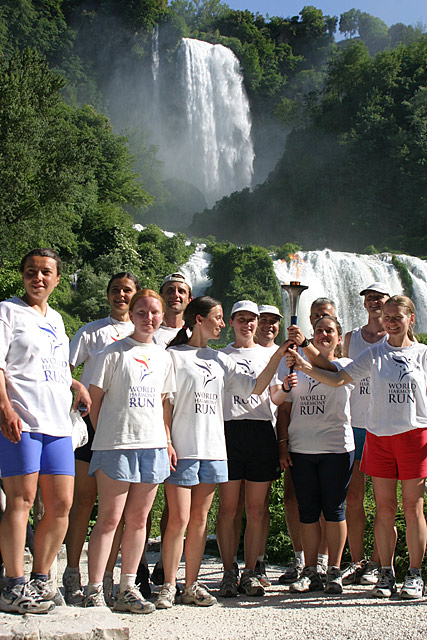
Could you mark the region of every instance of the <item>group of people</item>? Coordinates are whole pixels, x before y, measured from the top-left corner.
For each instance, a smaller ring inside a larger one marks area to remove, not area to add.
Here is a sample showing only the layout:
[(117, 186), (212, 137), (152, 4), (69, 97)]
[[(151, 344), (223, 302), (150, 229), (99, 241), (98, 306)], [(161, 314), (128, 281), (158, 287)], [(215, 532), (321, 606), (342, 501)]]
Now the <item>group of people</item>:
[[(52, 249), (33, 249), (20, 264), (26, 294), (0, 303), (0, 468), (7, 506), (0, 525), (0, 549), (6, 572), (6, 584), (0, 596), (0, 611), (44, 613), (51, 609), (58, 588), (49, 581), (49, 569), (65, 537), (68, 563), (63, 578), (67, 605), (112, 606), (116, 611), (142, 613), (173, 607), (177, 593), (176, 577), (185, 542), (185, 581), (180, 602), (210, 607), (217, 599), (197, 580), (206, 542), (207, 517), (217, 485), (220, 496), (216, 535), (225, 571), (219, 589), (220, 597), (262, 596), (270, 583), (265, 571), (264, 554), (269, 528), (268, 508), (271, 484), (285, 470), (285, 499), (287, 523), (296, 559), (279, 580), (296, 592), (320, 590), (337, 595), (347, 583), (374, 584), (372, 595), (388, 598), (397, 590), (393, 567), (397, 479), (401, 480), (410, 564), (400, 595), (405, 598), (421, 598), (424, 588), (420, 570), (426, 543), (426, 525), (423, 513), (424, 478), (427, 474), (426, 348), (413, 339), (415, 312), (410, 300), (402, 296), (390, 297), (381, 282), (362, 290), (369, 319), (365, 326), (344, 336), (332, 301), (321, 297), (312, 304), (313, 340), (307, 340), (298, 326), (289, 327), (287, 342), (275, 345), (282, 315), (276, 307), (242, 299), (234, 304), (229, 321), (235, 335), (232, 343), (220, 351), (207, 345), (218, 338), (225, 325), (221, 303), (207, 295), (192, 299), (191, 285), (180, 272), (166, 276), (158, 293), (141, 285), (132, 273), (114, 274), (107, 287), (110, 315), (81, 327), (69, 346), (61, 317), (47, 303), (61, 276), (61, 261)], [(151, 579), (161, 586), (155, 602), (151, 602), (145, 548), (150, 526), (150, 512), (159, 484), (165, 483), (165, 509), (162, 518), (162, 553)], [(29, 581), (24, 578), (23, 561), (26, 523), (39, 484), (46, 510), (35, 532), (33, 568)], [(374, 555), (366, 561), (363, 546), (364, 521), (363, 502), (365, 474), (372, 475), (377, 507)], [(78, 565), (93, 505), (98, 494), (98, 517), (90, 537), (88, 555), (89, 583), (83, 592)], [(73, 453), (69, 412), (72, 404), (86, 422), (89, 441)], [(247, 512), (244, 539), (245, 566), (240, 575), (237, 560), (243, 509)], [(353, 562), (343, 573), (339, 566), (347, 534)], [(121, 550), (121, 573), (117, 596), (113, 597), (113, 568)], [(79, 382), (71, 377), (72, 369), (84, 365)]]

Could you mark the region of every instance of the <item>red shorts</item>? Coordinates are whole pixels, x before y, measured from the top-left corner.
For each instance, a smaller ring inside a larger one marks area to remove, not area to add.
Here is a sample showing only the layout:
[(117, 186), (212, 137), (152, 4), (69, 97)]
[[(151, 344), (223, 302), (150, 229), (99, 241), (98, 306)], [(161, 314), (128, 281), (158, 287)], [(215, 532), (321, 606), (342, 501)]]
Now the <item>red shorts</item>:
[(427, 477), (427, 428), (421, 428), (390, 436), (376, 436), (368, 431), (364, 448), (360, 469), (367, 474), (373, 477), (406, 480)]

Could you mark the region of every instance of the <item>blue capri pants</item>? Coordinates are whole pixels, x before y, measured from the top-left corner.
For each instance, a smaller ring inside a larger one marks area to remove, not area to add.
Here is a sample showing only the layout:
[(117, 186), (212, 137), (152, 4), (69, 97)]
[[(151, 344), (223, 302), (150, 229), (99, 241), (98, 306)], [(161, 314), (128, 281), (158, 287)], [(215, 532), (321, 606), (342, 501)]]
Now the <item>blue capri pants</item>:
[(301, 523), (310, 524), (317, 522), (323, 512), (326, 521), (335, 522), (343, 521), (345, 517), (345, 502), (354, 462), (354, 451), (337, 454), (332, 453), (312, 454), (291, 453), (293, 464), (290, 468), (296, 495)]

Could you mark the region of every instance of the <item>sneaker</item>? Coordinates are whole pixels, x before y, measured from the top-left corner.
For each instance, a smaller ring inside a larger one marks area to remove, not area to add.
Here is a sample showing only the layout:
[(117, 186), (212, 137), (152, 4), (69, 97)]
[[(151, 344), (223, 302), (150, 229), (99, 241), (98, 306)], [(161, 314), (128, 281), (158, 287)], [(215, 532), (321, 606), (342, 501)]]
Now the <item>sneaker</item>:
[(105, 603), (109, 608), (113, 607), (115, 600), (113, 595), (113, 591), (114, 587), (113, 577), (104, 575), (103, 580), (103, 591)]
[(4, 612), (26, 614), (26, 613), (41, 614), (47, 613), (56, 606), (52, 601), (44, 600), (32, 589), (28, 587), (28, 584), (17, 584), (10, 588), (7, 585), (0, 594), (0, 610)]
[(155, 607), (158, 609), (164, 609), (171, 608), (175, 603), (176, 591), (176, 587), (169, 583), (165, 583), (160, 589), (157, 598), (155, 602)]
[(323, 583), (324, 585), (326, 582), (328, 566), (328, 565), (327, 561), (318, 559), (316, 567), (317, 572), (320, 576)]
[(417, 599), (422, 597), (424, 593), (424, 582), (421, 575), (420, 571), (417, 569), (409, 569), (405, 577), (403, 586), (400, 591), (400, 597), (403, 599)]
[(239, 567), (237, 562), (233, 562), (233, 570), (236, 576), (237, 580), (239, 580), (240, 573), (239, 571)]
[(158, 564), (160, 563), (156, 563), (151, 574), (151, 580), (154, 584), (159, 586), (164, 584), (165, 580), (164, 571), (163, 567)]
[(63, 584), (64, 588), (64, 596), (66, 604), (72, 606), (82, 606), (84, 599), (84, 595), (81, 583), (81, 579), (80, 572), (70, 572), (68, 566), (64, 572), (62, 579)]
[(149, 584), (149, 580), (150, 574), (147, 565), (141, 564), (137, 570), (136, 579), (136, 583), (143, 597), (147, 599), (151, 596), (151, 588)]
[(262, 596), (266, 593), (258, 578), (255, 574), (254, 570), (244, 569), (241, 575), (238, 589), (240, 593), (250, 596)]
[(295, 582), (290, 585), (290, 591), (297, 593), (303, 593), (311, 591), (323, 591), (324, 587), (322, 579), (318, 572), (312, 567), (305, 567), (301, 574), (300, 578)]
[(364, 566), (362, 574), (360, 578), (360, 585), (376, 585), (379, 575), (380, 569), (379, 565), (375, 562), (369, 559)]
[(258, 579), (260, 583), (263, 587), (267, 587), (271, 586), (271, 582), (268, 578), (266, 574), (266, 572), (265, 565), (263, 561), (257, 561), (255, 568), (255, 574)]
[(364, 569), (364, 564), (362, 564), (367, 562), (365, 561), (359, 562), (351, 562), (342, 572), (342, 585), (359, 585)]
[(96, 607), (107, 606), (104, 598), (103, 585), (101, 585), (97, 587), (90, 587), (94, 590), (89, 592), (84, 600), (83, 607)]
[(340, 569), (335, 567), (330, 567), (327, 572), (325, 590), (323, 591), (327, 594), (341, 594), (343, 590), (342, 584), (343, 586), (342, 575)]
[(220, 597), (228, 598), (231, 597), (237, 597), (238, 593), (238, 581), (234, 569), (225, 571), (224, 571), (224, 572), (220, 587), (219, 594)]
[(119, 593), (114, 603), (113, 608), (116, 611), (135, 613), (142, 614), (146, 614), (154, 612), (156, 608), (152, 602), (148, 602), (142, 595), (137, 586), (136, 585), (131, 588), (125, 590)]
[(51, 581), (47, 580), (43, 580), (39, 578), (32, 578), (28, 583), (28, 589), (35, 593), (41, 600), (50, 601), (54, 600), (57, 594), (57, 587), (53, 585)]
[(217, 603), (216, 598), (210, 594), (207, 590), (205, 586), (197, 582), (185, 588), (181, 596), (181, 602), (184, 604), (195, 604), (199, 606), (211, 606)]
[(372, 589), (371, 594), (374, 597), (388, 598), (392, 596), (397, 590), (396, 585), (396, 581), (395, 577), (393, 573), (390, 569), (381, 569), (378, 580), (376, 586)]
[(299, 558), (295, 557), (292, 563), (278, 579), (279, 584), (286, 585), (291, 584), (297, 581), (300, 577), (304, 568), (303, 561)]

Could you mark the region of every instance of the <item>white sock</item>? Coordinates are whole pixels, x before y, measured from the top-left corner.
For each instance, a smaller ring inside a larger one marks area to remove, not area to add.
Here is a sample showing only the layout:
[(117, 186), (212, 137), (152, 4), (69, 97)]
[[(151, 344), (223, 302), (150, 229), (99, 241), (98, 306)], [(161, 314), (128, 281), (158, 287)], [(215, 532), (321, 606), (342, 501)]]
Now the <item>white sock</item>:
[(317, 557), (318, 562), (322, 563), (323, 564), (327, 564), (328, 562), (328, 555), (326, 554), (321, 554), (319, 553)]
[(122, 573), (120, 577), (120, 581), (119, 592), (122, 593), (122, 592), (135, 586), (135, 584), (136, 574), (124, 574)]
[(264, 561), (264, 554), (259, 556), (258, 555), (257, 561), (261, 563), (262, 562)]
[(294, 554), (296, 559), (302, 560), (301, 561), (303, 564), (305, 559), (304, 556), (304, 551), (302, 550), (300, 551), (296, 551)]
[(91, 595), (93, 593), (100, 592), (98, 591), (102, 590), (102, 583), (89, 582), (87, 588), (87, 595)]

